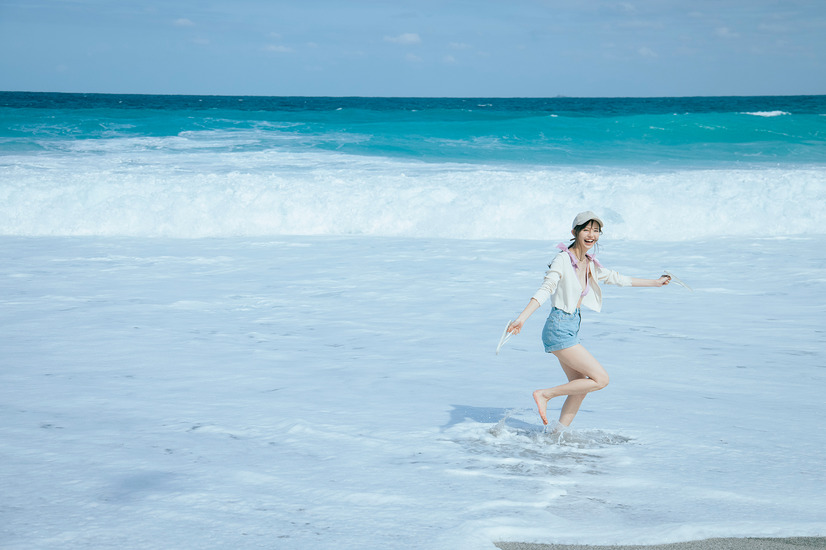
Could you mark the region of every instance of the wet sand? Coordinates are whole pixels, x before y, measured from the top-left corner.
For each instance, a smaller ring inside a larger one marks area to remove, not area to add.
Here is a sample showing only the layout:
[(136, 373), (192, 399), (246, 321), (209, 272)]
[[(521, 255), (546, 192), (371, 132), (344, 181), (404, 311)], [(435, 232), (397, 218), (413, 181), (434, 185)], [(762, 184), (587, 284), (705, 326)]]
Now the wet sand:
[(783, 550), (826, 549), (826, 537), (790, 537), (788, 538), (717, 538), (695, 541), (656, 545), (613, 545), (603, 546), (581, 545), (543, 544), (512, 542), (500, 542), (495, 545), (502, 550)]

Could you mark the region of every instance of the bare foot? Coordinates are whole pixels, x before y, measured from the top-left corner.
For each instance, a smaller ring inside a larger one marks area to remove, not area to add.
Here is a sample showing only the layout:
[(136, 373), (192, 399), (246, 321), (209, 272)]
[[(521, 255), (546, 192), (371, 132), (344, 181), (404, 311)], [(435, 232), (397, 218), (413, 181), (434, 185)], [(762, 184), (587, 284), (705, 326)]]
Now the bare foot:
[(547, 426), (548, 422), (546, 415), (547, 402), (552, 397), (546, 395), (544, 390), (537, 390), (533, 392), (533, 397), (537, 405), (538, 411), (541, 418), (543, 422)]

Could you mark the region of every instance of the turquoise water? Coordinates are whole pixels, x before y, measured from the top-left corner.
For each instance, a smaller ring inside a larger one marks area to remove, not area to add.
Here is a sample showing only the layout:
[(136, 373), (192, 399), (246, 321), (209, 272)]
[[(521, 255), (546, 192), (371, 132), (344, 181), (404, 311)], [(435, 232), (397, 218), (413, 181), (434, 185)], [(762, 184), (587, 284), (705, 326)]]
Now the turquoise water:
[(294, 151), (327, 150), (366, 156), (473, 163), (497, 162), (542, 165), (574, 165), (578, 164), (627, 165), (652, 163), (669, 166), (770, 163), (826, 163), (826, 96), (627, 99), (587, 99), (567, 98), (535, 99), (302, 98), (162, 96), (0, 93), (0, 152), (50, 150), (60, 146), (62, 140), (111, 140), (120, 138), (188, 136), (198, 148), (197, 138), (220, 133), (227, 151), (257, 151), (276, 148)]
[(457, 238), (555, 238), (568, 232), (570, 220), (579, 210), (598, 210), (614, 238), (638, 239), (653, 234), (671, 240), (710, 238), (724, 234), (770, 237), (824, 231), (826, 217), (826, 96), (729, 98), (592, 99), (559, 98), (539, 99), (298, 98), (102, 95), (1, 92), (0, 105), (0, 234), (204, 237), (248, 235), (355, 235)]

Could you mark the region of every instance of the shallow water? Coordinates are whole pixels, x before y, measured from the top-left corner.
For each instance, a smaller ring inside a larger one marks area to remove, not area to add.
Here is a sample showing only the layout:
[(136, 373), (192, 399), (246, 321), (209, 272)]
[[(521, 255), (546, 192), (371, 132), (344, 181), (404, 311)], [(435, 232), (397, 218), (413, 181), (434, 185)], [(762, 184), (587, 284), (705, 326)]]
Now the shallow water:
[(0, 409), (0, 451), (3, 457), (0, 541), (4, 548), (60, 547), (293, 548), (492, 548), (496, 540), (599, 544), (668, 542), (718, 536), (824, 535), (826, 514), (822, 385), (826, 366), (824, 241), (821, 237), (637, 243), (604, 239), (601, 262), (628, 275), (654, 277), (669, 268), (695, 288), (633, 289), (606, 287), (604, 312), (583, 314), (584, 343), (612, 375), (611, 385), (587, 398), (572, 428), (560, 435), (545, 432), (533, 407), (531, 390), (563, 381), (563, 374), (541, 347), (542, 310), (497, 356), (493, 353), (504, 323), (520, 311), (540, 282), (555, 242), (344, 237), (284, 237), (182, 240), (99, 237), (2, 237), (0, 251)]

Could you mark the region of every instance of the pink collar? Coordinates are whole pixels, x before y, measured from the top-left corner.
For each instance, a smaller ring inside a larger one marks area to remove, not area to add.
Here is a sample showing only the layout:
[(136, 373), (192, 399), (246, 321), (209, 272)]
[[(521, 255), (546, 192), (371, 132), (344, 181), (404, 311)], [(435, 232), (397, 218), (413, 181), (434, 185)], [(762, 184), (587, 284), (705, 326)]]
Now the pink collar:
[[(564, 243), (559, 243), (556, 247), (567, 252), (570, 258), (572, 264), (575, 269), (579, 268), (578, 263), (579, 263), (576, 257)], [(590, 289), (589, 284), (589, 275), (590, 269), (587, 269), (585, 275), (585, 286), (581, 293), (581, 298), (587, 295)], [(597, 266), (602, 267), (596, 259), (592, 255), (586, 254), (586, 258), (594, 262)]]
[[(571, 260), (572, 264), (574, 268), (578, 268), (578, 261), (576, 257), (564, 243), (559, 243), (556, 248), (567, 252)], [(590, 254), (586, 254), (586, 257), (591, 261), (595, 263), (598, 267), (602, 267), (598, 260), (596, 260), (594, 256)]]

